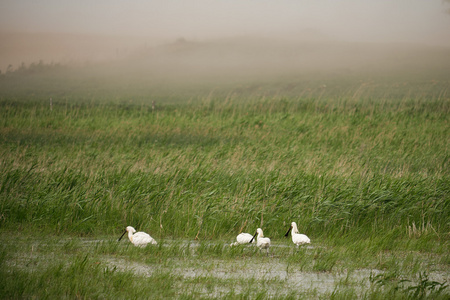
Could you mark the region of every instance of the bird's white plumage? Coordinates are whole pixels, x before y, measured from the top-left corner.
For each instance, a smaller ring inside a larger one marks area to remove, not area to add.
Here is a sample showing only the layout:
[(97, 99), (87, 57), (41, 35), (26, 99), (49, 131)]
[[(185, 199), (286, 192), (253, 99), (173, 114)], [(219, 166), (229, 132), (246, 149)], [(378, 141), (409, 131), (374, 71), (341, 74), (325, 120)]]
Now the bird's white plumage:
[(156, 240), (154, 239), (148, 234), (144, 232), (136, 232), (136, 231), (132, 226), (128, 226), (127, 228), (126, 226), (126, 232), (128, 232), (128, 237), (132, 244), (136, 246), (143, 247), (147, 245), (148, 244), (157, 244)]
[(299, 246), (303, 244), (310, 244), (310, 239), (304, 234), (300, 234), (298, 230), (297, 225), (295, 222), (292, 222), (291, 225), (291, 230), (292, 240), (295, 245)]
[(256, 243), (257, 247), (258, 247), (261, 249), (266, 249), (268, 255), (269, 248), (271, 243), (270, 238), (264, 237), (263, 232), (261, 228), (258, 228), (254, 236), (254, 238), (257, 234)]
[[(232, 246), (234, 246), (244, 244), (249, 244), (253, 237), (251, 234), (247, 233), (240, 233), (236, 238), (236, 242), (229, 244)], [(253, 244), (253, 241), (252, 242)]]

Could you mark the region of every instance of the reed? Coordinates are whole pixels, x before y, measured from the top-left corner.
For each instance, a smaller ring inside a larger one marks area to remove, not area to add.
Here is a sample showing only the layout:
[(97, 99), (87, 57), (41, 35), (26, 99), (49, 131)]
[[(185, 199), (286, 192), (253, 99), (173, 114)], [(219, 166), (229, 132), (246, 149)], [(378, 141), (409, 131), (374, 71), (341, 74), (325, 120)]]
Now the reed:
[[(297, 95), (272, 93), (273, 85), (255, 94), (255, 88), (228, 91), (222, 86), (212, 93), (211, 88), (198, 91), (196, 98), (179, 88), (164, 97), (144, 97), (139, 90), (133, 94), (133, 101), (88, 86), (63, 98), (52, 95), (52, 110), (48, 106), (49, 87), (45, 85), (33, 93), (23, 93), (14, 78), (1, 78), (0, 85), (6, 88), (0, 100), (0, 227), (2, 232), (28, 236), (38, 231), (54, 236), (88, 237), (107, 236), (115, 238), (128, 225), (149, 233), (161, 243), (160, 247), (148, 249), (148, 264), (167, 263), (176, 257), (189, 260), (196, 255), (228, 261), (236, 257), (255, 259), (258, 264), (267, 262), (255, 251), (225, 248), (215, 241), (231, 241), (240, 231), (253, 232), (259, 227), (276, 243), (291, 244), (282, 238), (292, 220), (320, 247), (313, 250), (278, 250), (277, 255), (286, 255), (286, 262), (305, 272), (339, 272), (347, 269), (372, 268), (386, 269), (404, 274), (409, 270), (421, 271), (423, 259), (414, 255), (398, 266), (395, 255), (386, 257), (382, 253), (415, 252), (439, 256), (439, 263), (448, 267), (449, 220), (449, 135), (448, 119), (450, 103), (444, 84), (441, 90), (415, 97), (411, 86), (400, 97), (380, 96), (380, 89), (359, 86), (333, 96), (333, 92)], [(93, 258), (76, 252), (75, 260), (68, 264), (64, 259), (45, 266), (40, 277), (20, 268), (2, 272), (1, 293), (11, 298), (58, 296), (94, 298), (141, 298), (150, 288), (141, 288), (150, 283), (167, 296), (179, 295), (177, 287), (187, 285), (172, 269), (142, 277), (106, 267), (97, 267), (95, 257), (119, 252), (121, 256), (142, 254), (139, 249), (123, 248), (108, 244), (95, 247)], [(229, 288), (229, 293), (207, 294), (225, 298), (252, 298), (264, 295), (250, 289), (266, 284), (259, 280), (245, 279), (239, 290)], [(236, 283), (231, 280), (218, 280), (207, 277), (198, 278), (197, 288), (182, 294), (186, 298), (204, 295), (201, 291), (215, 288), (221, 284), (231, 287)], [(402, 296), (429, 293), (440, 295), (442, 285), (434, 284), (423, 275), (415, 290), (401, 285)], [(326, 296), (338, 299), (362, 294), (355, 288), (343, 287)], [(172, 239), (200, 242), (197, 249), (185, 244), (165, 245), (164, 241)], [(71, 279), (44, 290), (39, 286), (62, 276)], [(2, 253), (2, 263), (7, 263), (15, 248), (9, 243)], [(367, 297), (376, 299), (381, 287), (375, 282)], [(26, 77), (32, 87), (46, 81), (42, 78)], [(398, 295), (391, 284), (384, 295)], [(64, 251), (74, 251), (79, 246), (68, 243)], [(92, 278), (100, 278), (100, 286), (91, 286)], [(132, 281), (128, 288), (119, 288), (123, 283)], [(66, 83), (68, 87), (76, 85), (77, 80)], [(271, 283), (277, 292), (280, 282)], [(291, 294), (282, 294), (287, 298), (296, 298)], [(317, 295), (313, 289), (307, 295)]]

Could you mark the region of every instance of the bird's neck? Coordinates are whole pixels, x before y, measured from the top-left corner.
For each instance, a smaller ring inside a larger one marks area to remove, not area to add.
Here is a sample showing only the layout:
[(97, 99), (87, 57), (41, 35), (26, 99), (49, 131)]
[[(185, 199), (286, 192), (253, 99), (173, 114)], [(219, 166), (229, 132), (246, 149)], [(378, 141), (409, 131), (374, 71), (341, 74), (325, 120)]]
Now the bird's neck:
[(128, 237), (131, 241), (132, 240), (133, 234), (130, 230), (128, 233)]

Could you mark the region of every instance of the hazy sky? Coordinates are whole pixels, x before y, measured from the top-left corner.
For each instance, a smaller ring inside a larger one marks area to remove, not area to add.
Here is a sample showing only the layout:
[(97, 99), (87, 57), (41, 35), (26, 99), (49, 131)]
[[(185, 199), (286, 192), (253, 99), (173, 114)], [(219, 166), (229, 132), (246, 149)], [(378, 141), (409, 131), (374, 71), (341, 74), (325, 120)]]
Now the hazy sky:
[(0, 0), (0, 29), (4, 31), (10, 30), (38, 32), (42, 31), (105, 34), (136, 35), (146, 37), (200, 39), (246, 35), (264, 35), (293, 36), (305, 31), (318, 32), (331, 38), (358, 41), (391, 42), (417, 42), (450, 46), (450, 1), (446, 0), (93, 0), (38, 0)]

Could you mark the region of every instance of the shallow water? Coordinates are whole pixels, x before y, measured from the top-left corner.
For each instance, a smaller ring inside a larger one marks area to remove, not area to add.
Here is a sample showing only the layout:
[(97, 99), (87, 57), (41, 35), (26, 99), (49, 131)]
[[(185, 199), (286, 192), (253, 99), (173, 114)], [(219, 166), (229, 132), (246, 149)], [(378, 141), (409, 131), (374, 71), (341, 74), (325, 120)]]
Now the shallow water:
[(197, 267), (188, 266), (184, 267), (177, 267), (186, 263), (174, 260), (171, 264), (176, 267), (163, 268), (150, 264), (133, 262), (123, 259), (105, 257), (105, 262), (111, 267), (115, 267), (120, 270), (125, 271), (131, 271), (138, 275), (145, 276), (150, 276), (157, 271), (169, 271), (174, 274), (180, 275), (186, 278), (205, 277), (211, 277), (221, 279), (235, 279), (276, 280), (283, 281), (284, 288), (291, 291), (294, 290), (302, 291), (314, 289), (319, 293), (331, 293), (342, 280), (348, 280), (359, 284), (366, 287), (369, 285), (369, 276), (379, 274), (380, 270), (372, 270), (364, 269), (336, 274), (327, 272), (306, 272), (289, 270), (286, 263), (282, 263), (276, 259), (266, 262), (251, 266), (252, 262), (248, 262), (243, 266), (236, 262), (219, 260), (209, 261), (207, 266), (198, 265)]
[[(218, 279), (214, 293), (208, 292), (208, 296), (217, 296), (229, 292), (226, 288), (220, 286), (220, 280), (233, 280), (238, 283), (233, 286), (235, 292), (239, 293), (245, 289), (245, 282), (251, 281), (263, 286), (268, 293), (276, 295), (310, 291), (320, 294), (330, 293), (342, 286), (350, 286), (360, 294), (370, 286), (370, 277), (383, 273), (376, 269), (338, 270), (333, 268), (333, 272), (323, 272), (303, 271), (297, 263), (289, 263), (285, 256), (296, 251), (295, 247), (280, 243), (276, 243), (272, 246), (268, 257), (264, 252), (255, 251), (255, 245), (246, 245), (234, 246), (243, 248), (244, 257), (241, 255), (235, 259), (231, 258), (229, 252), (223, 257), (206, 254), (204, 260), (198, 252), (200, 246), (219, 246), (218, 242), (202, 242), (186, 240), (167, 240), (161, 241), (159, 246), (149, 245), (148, 247), (161, 247), (167, 248), (175, 246), (181, 249), (190, 249), (188, 253), (183, 253), (180, 257), (174, 256), (163, 258), (164, 263), (152, 262), (142, 262), (143, 258), (139, 255), (141, 250), (136, 250), (127, 240), (123, 240), (118, 244), (121, 255), (104, 254), (96, 256), (100, 263), (109, 268), (114, 268), (120, 271), (130, 271), (139, 276), (151, 276), (156, 272), (169, 273), (186, 279), (205, 278)], [(15, 267), (36, 270), (45, 267), (49, 255), (36, 254), (33, 249), (49, 246), (42, 240), (35, 240), (30, 248), (31, 251), (18, 253), (8, 264)], [(60, 247), (69, 247), (73, 242), (73, 247), (77, 249), (82, 248), (88, 252), (92, 249), (105, 243), (114, 245), (117, 240), (77, 238), (60, 239), (54, 246)], [(450, 274), (440, 271), (429, 271), (428, 276), (429, 280), (441, 282), (449, 281)], [(307, 252), (325, 247), (314, 245), (307, 245), (301, 249)], [(128, 247), (135, 258), (127, 258)], [(143, 249), (142, 253), (147, 256), (150, 252)], [(230, 247), (229, 243), (222, 244), (224, 248)], [(61, 256), (59, 260), (64, 261), (67, 257)]]

